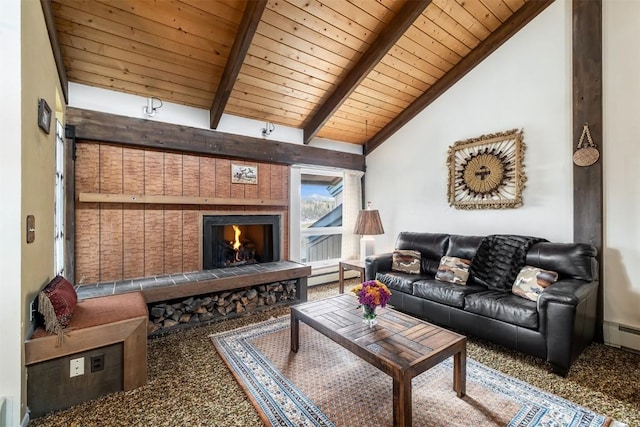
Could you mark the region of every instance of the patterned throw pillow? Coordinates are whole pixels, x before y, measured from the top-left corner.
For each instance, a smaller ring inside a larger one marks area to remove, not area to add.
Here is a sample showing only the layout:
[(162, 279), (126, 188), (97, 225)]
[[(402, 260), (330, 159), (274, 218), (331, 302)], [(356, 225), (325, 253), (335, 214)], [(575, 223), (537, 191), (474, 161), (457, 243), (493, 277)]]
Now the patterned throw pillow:
[(461, 285), (465, 285), (468, 279), (471, 261), (469, 260), (455, 257), (443, 256), (441, 259), (435, 278), (438, 280)]
[(525, 266), (520, 271), (512, 287), (512, 292), (516, 295), (526, 298), (533, 301), (537, 301), (539, 296), (544, 289), (557, 281), (559, 273), (545, 270), (535, 267), (529, 266)]
[(419, 251), (411, 250), (396, 250), (393, 252), (392, 265), (392, 270), (395, 271), (402, 272), (410, 274), (420, 274), (421, 255)]
[(38, 294), (38, 311), (44, 318), (44, 327), (47, 332), (58, 334), (58, 342), (62, 343), (63, 330), (68, 324), (71, 319), (72, 315), (77, 303), (77, 295), (73, 285), (62, 276), (57, 276)]

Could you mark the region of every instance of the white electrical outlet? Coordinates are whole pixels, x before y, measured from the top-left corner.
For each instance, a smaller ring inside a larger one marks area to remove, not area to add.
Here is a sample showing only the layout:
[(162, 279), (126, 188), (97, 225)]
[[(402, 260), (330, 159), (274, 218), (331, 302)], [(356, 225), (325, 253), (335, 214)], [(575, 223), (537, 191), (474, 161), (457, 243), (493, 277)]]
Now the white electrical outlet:
[(81, 376), (79, 375), (84, 375), (84, 357), (80, 357), (82, 358), (71, 359), (70, 362), (70, 377)]

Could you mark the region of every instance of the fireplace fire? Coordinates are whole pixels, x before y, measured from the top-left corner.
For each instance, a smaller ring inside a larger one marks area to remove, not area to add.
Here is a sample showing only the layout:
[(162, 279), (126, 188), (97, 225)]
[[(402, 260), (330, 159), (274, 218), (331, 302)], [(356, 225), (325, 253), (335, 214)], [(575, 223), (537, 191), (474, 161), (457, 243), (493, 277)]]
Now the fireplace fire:
[(203, 270), (238, 266), (242, 265), (276, 261), (280, 261), (280, 217), (276, 215), (205, 215), (203, 219)]
[(226, 242), (226, 247), (223, 249), (225, 254), (225, 267), (257, 263), (256, 257), (256, 245), (251, 240), (245, 239), (241, 239), (242, 233), (243, 235), (241, 228), (237, 225), (232, 225), (234, 233), (234, 240)]

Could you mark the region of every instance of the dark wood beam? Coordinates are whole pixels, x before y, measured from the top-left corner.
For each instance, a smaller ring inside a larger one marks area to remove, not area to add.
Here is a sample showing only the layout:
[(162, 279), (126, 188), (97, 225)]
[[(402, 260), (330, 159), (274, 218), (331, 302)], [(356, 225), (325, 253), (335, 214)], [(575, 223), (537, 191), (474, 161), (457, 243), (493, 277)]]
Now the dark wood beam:
[(406, 109), (384, 127), (365, 144), (365, 154), (370, 153), (416, 116), (498, 48), (553, 2), (555, 0), (534, 0), (526, 3), (464, 58), (460, 61), (446, 74), (421, 95)]
[(65, 102), (67, 105), (69, 101), (68, 96), (68, 80), (59, 41), (58, 39), (52, 7), (51, 0), (41, 0), (41, 5), (43, 12), (49, 38), (59, 78)]
[(220, 82), (210, 109), (210, 128), (216, 130), (232, 90), (256, 31), (267, 3), (267, 0), (247, 1), (243, 16)]
[(64, 228), (64, 277), (72, 283), (75, 283), (75, 190), (75, 129), (71, 126), (65, 126), (64, 155)]
[[(604, 149), (603, 132), (602, 48), (602, 0), (572, 0), (573, 43), (573, 138), (569, 143), (573, 153), (581, 136), (584, 124), (588, 122), (589, 130), (594, 142), (602, 154)], [(598, 292), (598, 298), (596, 340), (602, 342), (603, 332), (603, 306), (604, 290), (602, 262), (603, 238), (603, 183), (602, 160), (598, 160), (595, 164), (585, 167), (573, 165), (573, 237), (575, 242), (589, 243), (597, 248), (600, 268), (600, 286)]]
[(431, 2), (431, 0), (408, 0), (389, 23), (381, 32), (374, 42), (344, 79), (322, 104), (320, 108), (307, 122), (304, 128), (304, 143), (308, 144), (327, 121), (344, 102), (409, 28), (422, 13)]
[(363, 155), (342, 152), (297, 144), (281, 142), (220, 132), (212, 130), (190, 127), (116, 115), (100, 112), (68, 107), (66, 117), (67, 124), (75, 126), (75, 137), (77, 142), (94, 141), (111, 143), (169, 151), (184, 152), (284, 164), (304, 164), (326, 166), (365, 171), (365, 159)]

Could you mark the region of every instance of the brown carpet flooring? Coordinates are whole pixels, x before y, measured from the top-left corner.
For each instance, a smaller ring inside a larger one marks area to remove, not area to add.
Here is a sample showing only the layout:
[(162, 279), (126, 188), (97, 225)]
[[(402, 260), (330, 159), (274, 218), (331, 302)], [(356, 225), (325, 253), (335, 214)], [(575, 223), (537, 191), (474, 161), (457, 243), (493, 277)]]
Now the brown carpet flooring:
[[(168, 427), (187, 426), (263, 426), (258, 414), (216, 352), (209, 338), (210, 334), (288, 314), (288, 306), (269, 311), (190, 330), (150, 340), (148, 344), (148, 385), (132, 391), (114, 393), (95, 400), (32, 420), (30, 426), (41, 427), (164, 426)], [(545, 362), (472, 338), (468, 342), (468, 357), (500, 371), (634, 427), (640, 427), (640, 355), (593, 343), (578, 359), (565, 379), (550, 373)], [(337, 294), (337, 283), (309, 288), (309, 300), (317, 299)], [(353, 280), (348, 283), (347, 290), (357, 282)]]

